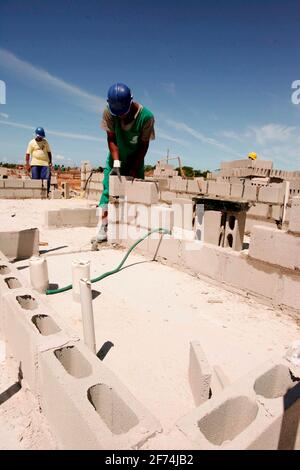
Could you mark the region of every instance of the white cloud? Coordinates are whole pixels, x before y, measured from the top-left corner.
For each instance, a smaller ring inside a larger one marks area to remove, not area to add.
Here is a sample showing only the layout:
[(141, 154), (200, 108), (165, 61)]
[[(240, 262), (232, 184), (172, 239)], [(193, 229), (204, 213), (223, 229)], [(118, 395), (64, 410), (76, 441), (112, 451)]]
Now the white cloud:
[[(59, 137), (78, 140), (94, 141), (101, 142), (105, 142), (107, 141), (103, 138), (98, 137), (85, 134), (77, 134), (46, 129), (46, 134), (53, 135)], [(0, 124), (2, 124), (18, 128), (29, 130), (33, 133), (34, 129), (34, 126), (32, 126), (11, 121), (6, 121), (0, 120)]]
[(163, 88), (166, 93), (174, 96), (176, 93), (176, 88), (175, 83), (171, 82), (162, 82), (161, 84)]
[(9, 117), (9, 115), (5, 113), (2, 113), (1, 111), (0, 116), (1, 117), (5, 119), (8, 119)]
[(183, 122), (177, 122), (169, 119), (166, 121), (169, 126), (177, 130), (185, 132), (190, 135), (204, 144), (206, 144), (214, 146), (234, 156), (240, 157), (240, 154), (226, 145), (221, 142), (220, 142), (215, 139), (211, 138), (196, 130), (190, 127), (186, 124)]
[(171, 136), (163, 131), (160, 131), (162, 130), (156, 128), (155, 132), (156, 132), (157, 137), (158, 137), (161, 139), (167, 140), (172, 142), (177, 143), (181, 145), (186, 147), (190, 147), (190, 143), (188, 141)]
[(242, 137), (235, 132), (233, 131), (228, 131), (224, 130), (217, 133), (218, 136), (233, 140), (240, 142), (244, 142), (244, 136)]
[(100, 113), (102, 109), (106, 104), (106, 100), (105, 99), (92, 94), (84, 90), (77, 86), (67, 82), (51, 74), (47, 71), (21, 59), (6, 49), (0, 48), (0, 60), (2, 67), (3, 67), (13, 72), (15, 76), (22, 79), (26, 78), (28, 80), (37, 82), (40, 85), (47, 89), (51, 88), (62, 94), (62, 95), (72, 99), (72, 103), (91, 112)]
[(55, 162), (56, 161), (65, 161), (66, 159), (67, 158), (62, 155), (58, 154), (54, 157)]
[(259, 127), (253, 126), (249, 126), (246, 135), (247, 137), (251, 137), (251, 133), (255, 138), (257, 143), (263, 145), (269, 142), (286, 142), (291, 139), (296, 128), (277, 124), (272, 123)]

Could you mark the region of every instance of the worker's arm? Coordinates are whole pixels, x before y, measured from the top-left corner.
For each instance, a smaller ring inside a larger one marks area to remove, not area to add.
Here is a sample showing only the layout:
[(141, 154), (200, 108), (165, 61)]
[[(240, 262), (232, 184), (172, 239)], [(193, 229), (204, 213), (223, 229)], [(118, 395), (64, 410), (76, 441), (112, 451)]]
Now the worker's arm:
[(130, 171), (130, 175), (128, 176), (136, 177), (139, 169), (143, 163), (144, 159), (149, 147), (149, 141), (140, 141), (137, 149), (133, 159), (134, 163)]
[(119, 160), (119, 151), (116, 138), (116, 134), (113, 132), (107, 132), (107, 141), (110, 152), (113, 160)]

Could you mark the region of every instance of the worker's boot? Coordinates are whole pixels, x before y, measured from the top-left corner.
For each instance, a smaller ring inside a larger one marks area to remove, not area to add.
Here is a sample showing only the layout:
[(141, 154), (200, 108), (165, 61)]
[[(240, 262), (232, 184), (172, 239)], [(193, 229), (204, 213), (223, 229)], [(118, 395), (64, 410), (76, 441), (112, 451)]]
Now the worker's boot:
[(106, 242), (107, 240), (107, 224), (103, 224), (101, 225), (96, 237), (96, 241), (99, 243)]

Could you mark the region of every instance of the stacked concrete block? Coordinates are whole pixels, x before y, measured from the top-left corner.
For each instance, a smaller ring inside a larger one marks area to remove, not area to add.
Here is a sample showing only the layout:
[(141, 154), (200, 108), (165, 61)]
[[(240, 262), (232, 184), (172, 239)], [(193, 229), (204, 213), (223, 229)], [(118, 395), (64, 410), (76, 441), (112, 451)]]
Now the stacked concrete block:
[(157, 259), (161, 260), (166, 261), (172, 265), (181, 265), (181, 240), (177, 239), (173, 236), (168, 235), (164, 235), (157, 237), (157, 234), (152, 234), (148, 239), (148, 246), (147, 250), (152, 259)]
[(114, 175), (109, 177), (109, 195), (115, 197), (124, 197), (125, 195), (125, 187), (128, 177), (124, 176), (120, 176)]
[(300, 271), (300, 237), (295, 236), (291, 233), (285, 232), (281, 230), (260, 226), (255, 226), (252, 231), (249, 252), (249, 256), (252, 258), (263, 261), (270, 264), (274, 264), (284, 268), (296, 271)]
[(169, 191), (161, 191), (160, 194), (160, 201), (168, 203), (170, 203), (174, 200), (176, 199), (176, 193)]
[(174, 224), (174, 210), (171, 208), (163, 206), (157, 206), (153, 205), (155, 206), (151, 206), (150, 221), (150, 227), (148, 227), (152, 230), (160, 228), (167, 230), (168, 232), (172, 232)]
[(159, 199), (159, 191), (158, 184), (153, 182), (139, 181), (135, 180), (133, 181), (126, 181), (125, 186), (126, 196), (127, 202), (132, 202), (149, 205), (157, 204)]
[(174, 226), (187, 230), (193, 230), (194, 206), (194, 204), (192, 200), (184, 198), (175, 198), (172, 203), (172, 208), (174, 212)]
[(8, 174), (8, 169), (3, 167), (0, 167), (0, 175), (1, 177), (9, 175)]
[(194, 341), (190, 343), (189, 373), (189, 380), (196, 407), (199, 406), (210, 398), (211, 388), (212, 370), (210, 366), (203, 350), (202, 349), (199, 341)]
[(177, 177), (173, 177), (171, 180), (170, 185), (170, 189), (171, 191), (180, 192), (186, 192), (187, 190), (187, 182), (188, 180), (179, 176)]
[(41, 407), (48, 420), (61, 448), (74, 450), (85, 449), (103, 449), (108, 450), (137, 449), (148, 439), (161, 431), (161, 427), (157, 420), (144, 408), (118, 379), (105, 365), (80, 342), (73, 345), (46, 352), (40, 355)]
[(300, 371), (283, 359), (278, 358), (267, 362), (233, 384), (225, 388), (223, 392), (207, 401), (185, 417), (178, 421), (177, 426), (184, 435), (200, 449), (211, 450), (290, 450), (299, 448), (300, 440), (300, 432), (298, 425), (300, 414)]
[(285, 200), (286, 187), (285, 184), (287, 183), (281, 183), (276, 185), (274, 184), (269, 185), (271, 186), (260, 187), (259, 190), (258, 197), (258, 201), (261, 202), (268, 203), (283, 204)]
[(292, 204), (289, 217), (289, 231), (293, 232), (297, 234), (300, 234), (300, 197), (296, 197), (292, 199)]
[(231, 198), (240, 199), (242, 198), (244, 190), (244, 185), (242, 184), (234, 183), (232, 184), (231, 185), (230, 194)]
[(62, 197), (62, 191), (55, 188), (54, 188), (52, 189), (51, 190), (51, 199), (61, 199)]
[(204, 180), (203, 178), (196, 178), (192, 180), (187, 180), (187, 190), (186, 188), (187, 193), (198, 194), (201, 192), (202, 188), (203, 187), (199, 184), (205, 181)]
[(243, 248), (243, 242), (245, 230), (246, 216), (246, 212), (226, 212), (226, 219), (224, 239), (224, 247), (229, 247), (236, 251), (241, 251)]
[(4, 231), (0, 232), (0, 249), (6, 257), (11, 260), (26, 259), (39, 254), (39, 231), (36, 227), (31, 229), (20, 230), (12, 231)]
[(7, 188), (14, 188), (12, 189), (19, 188), (24, 188), (24, 181), (21, 179), (11, 178), (9, 178), (4, 181), (4, 187)]
[(205, 211), (203, 220), (204, 226), (202, 241), (219, 246), (223, 246), (224, 234), (224, 227), (222, 224), (223, 221), (222, 212), (218, 211)]
[(247, 214), (252, 217), (257, 218), (270, 218), (271, 216), (271, 208), (272, 206), (268, 204), (258, 203), (254, 204), (256, 205), (251, 206)]
[(75, 209), (70, 209), (50, 210), (45, 213), (45, 225), (49, 227), (77, 227), (81, 226), (90, 227), (95, 227), (98, 223), (97, 208), (73, 208)]
[(258, 189), (256, 185), (252, 185), (248, 183), (245, 183), (244, 187), (243, 198), (244, 199), (248, 201), (251, 201), (256, 202), (257, 200), (257, 195)]
[(62, 197), (65, 199), (69, 199), (70, 197), (70, 184), (66, 182), (62, 182)]
[(230, 196), (230, 183), (223, 182), (225, 183), (220, 182), (210, 181), (208, 185), (208, 194), (211, 195), (220, 197), (224, 197), (226, 198)]

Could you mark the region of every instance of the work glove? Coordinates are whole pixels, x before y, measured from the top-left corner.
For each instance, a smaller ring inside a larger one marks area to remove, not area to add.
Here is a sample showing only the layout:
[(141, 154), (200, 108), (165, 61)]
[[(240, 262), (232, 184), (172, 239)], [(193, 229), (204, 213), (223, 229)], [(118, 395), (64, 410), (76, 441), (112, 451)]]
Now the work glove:
[(120, 168), (121, 164), (120, 160), (114, 160), (113, 167), (110, 173), (111, 176), (116, 175), (120, 177)]

